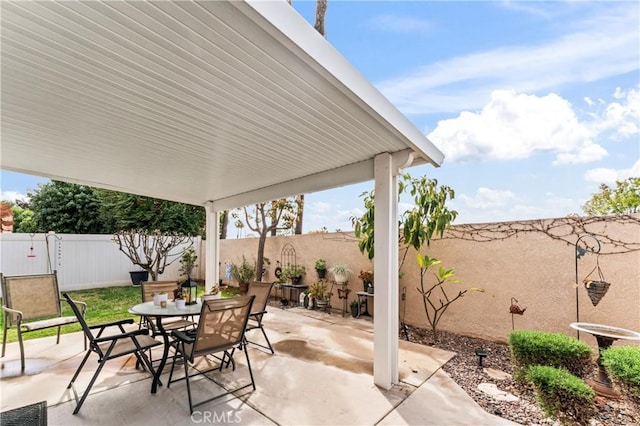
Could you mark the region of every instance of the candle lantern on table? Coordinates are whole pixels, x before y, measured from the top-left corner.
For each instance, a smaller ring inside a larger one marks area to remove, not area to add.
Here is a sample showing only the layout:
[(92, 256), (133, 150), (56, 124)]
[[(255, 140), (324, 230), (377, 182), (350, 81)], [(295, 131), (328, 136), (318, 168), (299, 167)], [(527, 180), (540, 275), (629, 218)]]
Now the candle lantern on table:
[(188, 277), (181, 285), (182, 295), (186, 305), (192, 305), (197, 303), (197, 286), (196, 282), (195, 282)]

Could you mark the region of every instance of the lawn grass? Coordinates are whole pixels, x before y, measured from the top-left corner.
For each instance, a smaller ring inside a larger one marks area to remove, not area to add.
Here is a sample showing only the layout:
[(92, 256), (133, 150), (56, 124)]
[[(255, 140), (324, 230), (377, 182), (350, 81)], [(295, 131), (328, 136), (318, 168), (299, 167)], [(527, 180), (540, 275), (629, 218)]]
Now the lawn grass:
[[(87, 303), (87, 310), (85, 316), (86, 321), (89, 325), (100, 324), (127, 318), (138, 320), (138, 316), (127, 313), (129, 308), (141, 302), (141, 289), (137, 286), (126, 286), (122, 287), (109, 287), (65, 292), (74, 300)], [(23, 333), (23, 340), (57, 335), (57, 327)], [(61, 332), (63, 334), (81, 331), (81, 326), (77, 323), (63, 326)], [(7, 343), (17, 342), (17, 330), (13, 328), (7, 331)], [(63, 316), (70, 316), (74, 315), (68, 303), (63, 300)], [(236, 294), (235, 289), (223, 290), (222, 297), (231, 297)], [(198, 283), (198, 297), (204, 293), (204, 283)], [(0, 326), (3, 326), (4, 315), (0, 315)]]

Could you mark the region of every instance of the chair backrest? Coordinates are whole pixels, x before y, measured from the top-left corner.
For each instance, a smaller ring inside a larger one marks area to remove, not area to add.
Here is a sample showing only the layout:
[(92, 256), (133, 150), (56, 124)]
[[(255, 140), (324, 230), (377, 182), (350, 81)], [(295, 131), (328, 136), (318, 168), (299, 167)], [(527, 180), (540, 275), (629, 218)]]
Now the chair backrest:
[(148, 302), (153, 301), (153, 297), (154, 293), (163, 292), (167, 292), (169, 295), (169, 300), (173, 299), (173, 292), (178, 286), (177, 281), (141, 281), (142, 302)]
[[(61, 308), (59, 291), (56, 272), (49, 274), (26, 275), (18, 276), (5, 276), (0, 273), (2, 289), (3, 303), (7, 308), (18, 310), (23, 313), (23, 321), (35, 320), (61, 316)], [(18, 320), (15, 314), (9, 314), (9, 320), (12, 324)]]
[(63, 293), (63, 296), (69, 304), (71, 308), (78, 320), (87, 338), (93, 347), (98, 345), (93, 345), (94, 337), (90, 329), (87, 324), (83, 315), (78, 307), (67, 293)]
[(261, 312), (265, 311), (274, 283), (272, 283), (255, 281), (250, 284), (249, 289), (247, 295), (254, 295), (255, 299), (253, 305), (252, 312)]
[(243, 296), (235, 298), (211, 300), (204, 301), (203, 304), (196, 334), (196, 340), (191, 355), (192, 358), (202, 354), (211, 353), (228, 349), (241, 343), (244, 338), (244, 334), (255, 297), (256, 296)]

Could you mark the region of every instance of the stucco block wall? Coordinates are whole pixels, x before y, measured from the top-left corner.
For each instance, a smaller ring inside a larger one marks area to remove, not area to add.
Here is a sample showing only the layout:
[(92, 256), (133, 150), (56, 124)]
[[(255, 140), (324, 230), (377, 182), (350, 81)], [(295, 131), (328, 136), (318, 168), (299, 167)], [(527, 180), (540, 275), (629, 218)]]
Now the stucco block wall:
[[(481, 287), (485, 292), (469, 292), (450, 306), (439, 324), (439, 329), (505, 342), (512, 329), (512, 317), (509, 311), (512, 296), (518, 300), (518, 305), (526, 310), (524, 314), (514, 316), (515, 329), (531, 329), (577, 335), (568, 325), (576, 320), (576, 271), (575, 246), (538, 232), (519, 234), (508, 239), (489, 242), (478, 242), (455, 239), (435, 239), (424, 252), (441, 260), (441, 266), (454, 269), (461, 283), (447, 283), (448, 294), (455, 295), (460, 288)], [(640, 251), (598, 256), (590, 252), (578, 260), (578, 293), (580, 321), (610, 325), (640, 331)], [(307, 272), (303, 282), (309, 284), (317, 280), (314, 268), (315, 258), (326, 258), (328, 266), (338, 262), (347, 264), (355, 272), (348, 285), (352, 292), (348, 301), (355, 299), (355, 291), (362, 290), (362, 283), (356, 276), (361, 269), (372, 269), (372, 263), (358, 251), (356, 239), (352, 233), (330, 233), (282, 237), (268, 237), (264, 254), (272, 261), (267, 281), (276, 280), (272, 273), (283, 246), (288, 242), (296, 249), (297, 263), (305, 265)], [(415, 252), (410, 252), (403, 268), (404, 274), (399, 287), (406, 287), (407, 296), (405, 321), (409, 324), (428, 328), (421, 294), (416, 290), (420, 282), (419, 269), (415, 261)], [(248, 238), (239, 240), (221, 240), (221, 262), (237, 262), (243, 254), (251, 259), (256, 259), (258, 238)], [(607, 293), (597, 306), (592, 305), (582, 281), (595, 267), (598, 259), (605, 278), (611, 285)], [(601, 229), (614, 238), (624, 236), (625, 240), (640, 241), (637, 229), (603, 221)], [(425, 288), (435, 283), (434, 269), (425, 275)], [(343, 307), (335, 289), (331, 304), (336, 308)], [(582, 334), (581, 339), (595, 347), (595, 338)], [(376, 289), (384, 283), (375, 282)]]

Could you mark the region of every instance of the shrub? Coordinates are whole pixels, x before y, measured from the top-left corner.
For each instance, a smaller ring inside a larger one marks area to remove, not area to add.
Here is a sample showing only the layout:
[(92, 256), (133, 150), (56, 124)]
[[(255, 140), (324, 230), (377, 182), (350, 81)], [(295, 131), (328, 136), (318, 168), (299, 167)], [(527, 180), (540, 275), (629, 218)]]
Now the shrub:
[(595, 393), (582, 379), (573, 375), (566, 370), (548, 366), (535, 365), (528, 368), (526, 372), (526, 379), (532, 383), (535, 389), (536, 398), (540, 406), (547, 415), (560, 418), (561, 420), (572, 419), (583, 424), (588, 424), (588, 420), (595, 412), (593, 404)]
[(509, 336), (509, 344), (511, 352), (514, 377), (518, 380), (522, 380), (528, 367), (535, 365), (541, 365), (564, 368), (576, 376), (584, 377), (591, 355), (591, 350), (588, 345), (574, 338), (558, 333), (549, 333), (523, 330), (512, 332)]
[(602, 350), (601, 361), (612, 380), (619, 386), (634, 396), (634, 398), (640, 400), (640, 347), (624, 346), (612, 347)]

